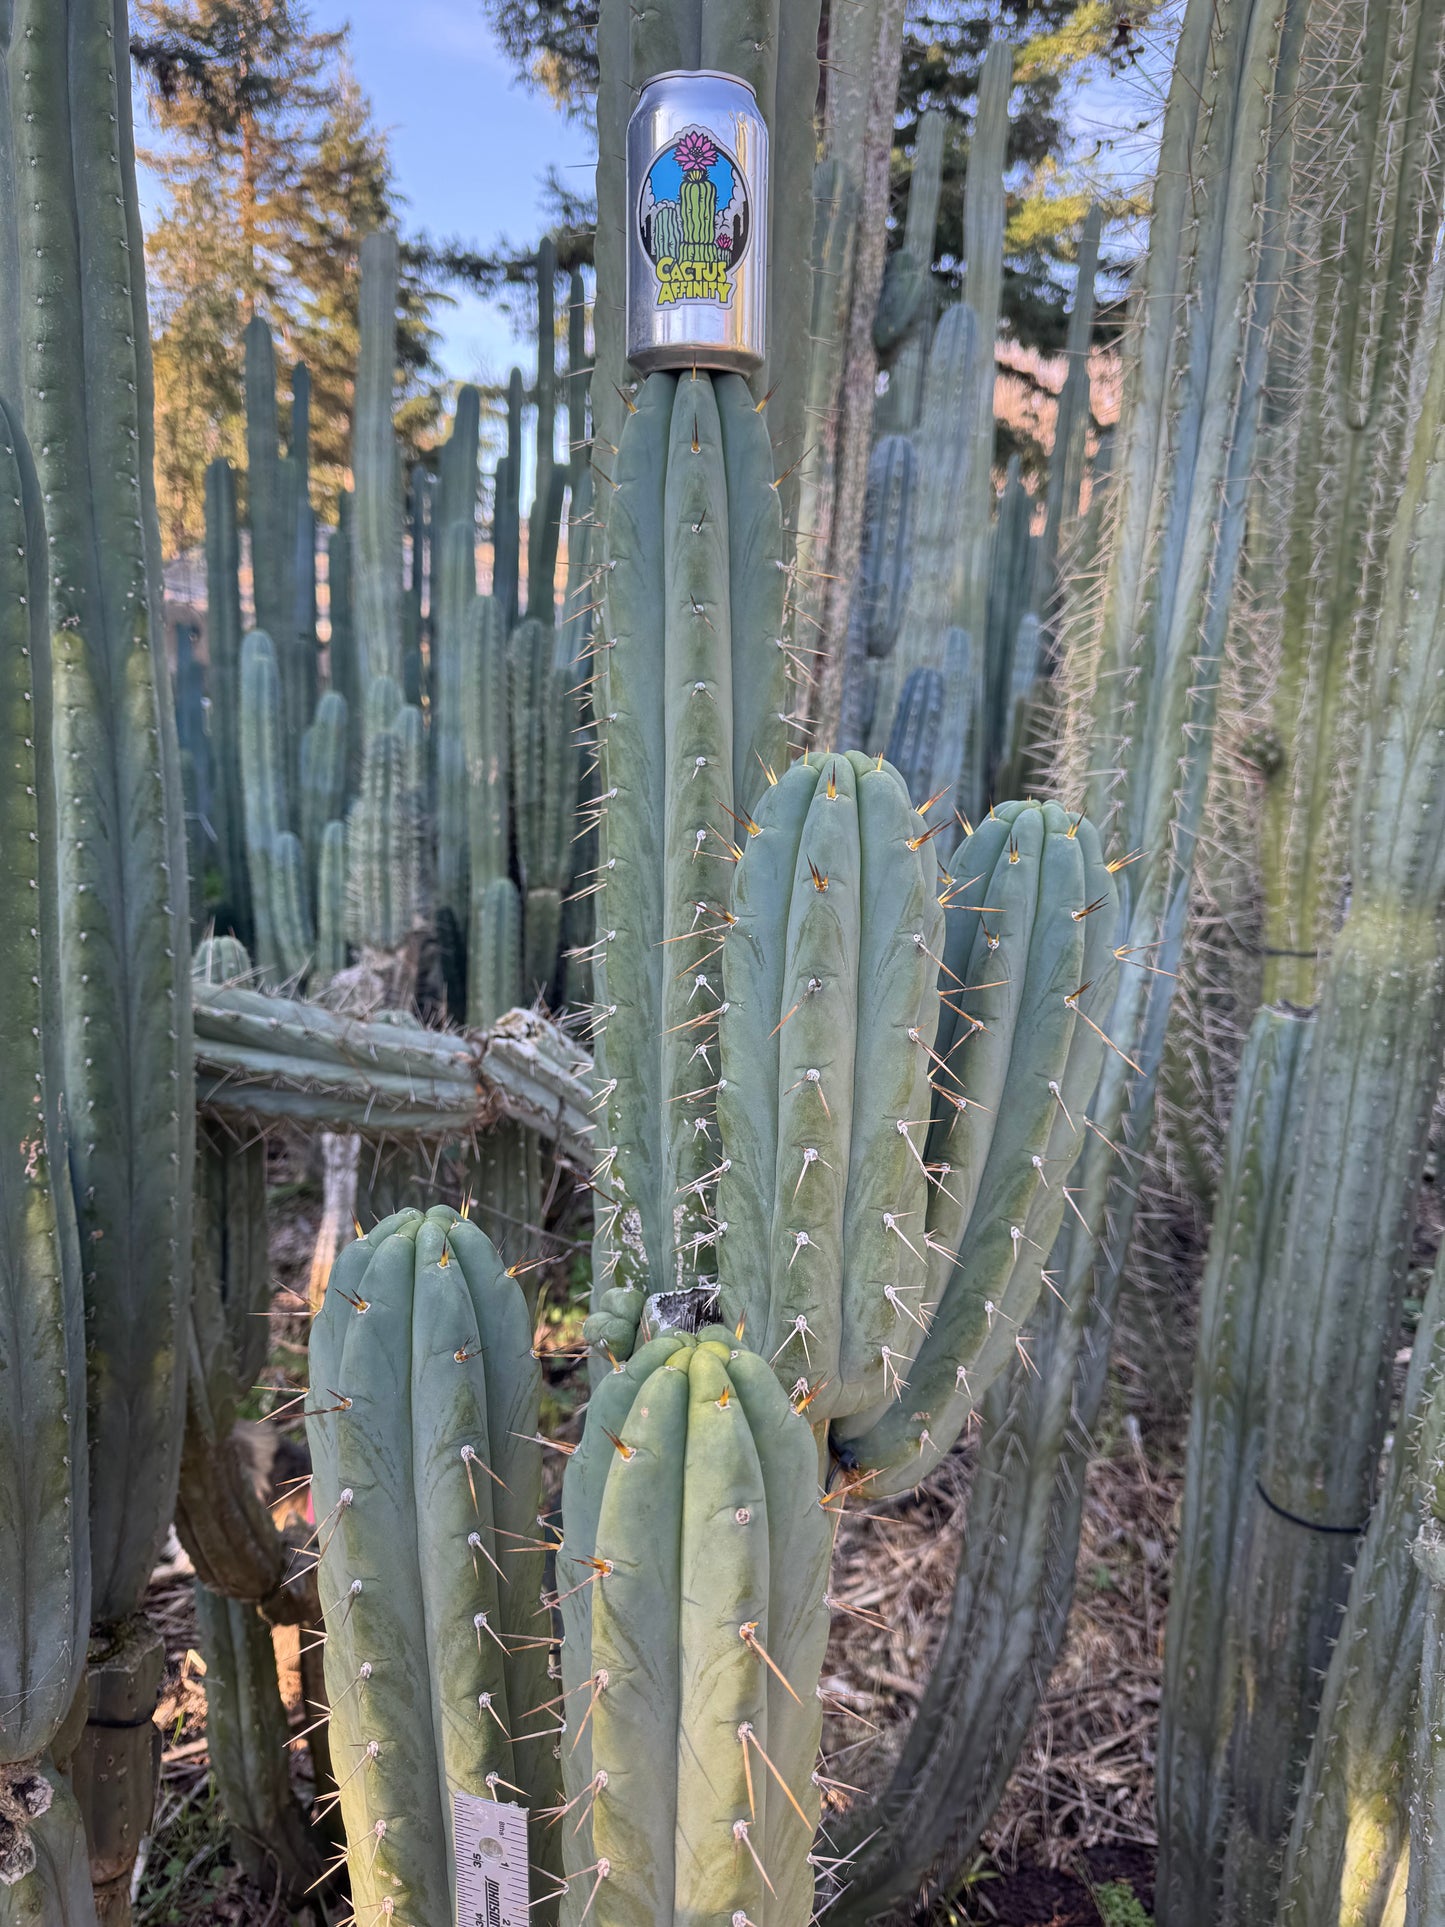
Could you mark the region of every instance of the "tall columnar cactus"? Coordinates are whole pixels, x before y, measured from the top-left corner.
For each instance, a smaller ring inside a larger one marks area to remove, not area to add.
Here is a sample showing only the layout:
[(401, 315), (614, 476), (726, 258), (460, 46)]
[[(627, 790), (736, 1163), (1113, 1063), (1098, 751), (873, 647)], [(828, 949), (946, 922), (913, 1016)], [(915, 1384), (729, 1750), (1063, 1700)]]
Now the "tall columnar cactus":
[(423, 630), (425, 622), (425, 593), (434, 485), (425, 467), (419, 462), (412, 467), (407, 498), (407, 578), (403, 614), (403, 665), (402, 686), (406, 701), (420, 708), (424, 695)]
[(512, 788), (517, 860), (524, 891), (524, 986), (527, 997), (539, 994), (550, 999), (558, 968), (563, 900), (569, 875), (578, 775), (574, 690), (577, 679), (567, 667), (556, 667), (556, 636), (550, 624), (530, 615), (514, 632), (508, 645)]
[(239, 702), (246, 858), (255, 932), (255, 956), (259, 970), (276, 978), (289, 975), (294, 961), (285, 954), (283, 940), (288, 935), (279, 844), (290, 828), (283, 690), (271, 638), (259, 630), (247, 635), (242, 651)]
[(1445, 1048), (1445, 977), (1439, 937), (1445, 905), (1445, 820), (1440, 803), (1445, 735), (1445, 332), (1436, 318), (1425, 335), (1429, 354), (1400, 509), (1391, 538), (1362, 729), (1360, 782), (1351, 828), (1351, 904), (1325, 970), (1316, 1034), (1294, 1138), (1298, 1172), (1273, 1291), (1273, 1332), (1256, 1502), (1243, 1522), (1238, 1566), (1239, 1632), (1252, 1695), (1238, 1709), (1233, 1740), (1235, 1796), (1225, 1868), (1224, 1907), (1239, 1919), (1258, 1919), (1274, 1901), (1279, 1847), (1290, 1823), (1287, 1794), (1307, 1750), (1311, 1721), (1309, 1681), (1324, 1667), (1348, 1584), (1350, 1533), (1367, 1519), (1388, 1408), (1388, 1364), (1408, 1272), (1410, 1241), (1430, 1115)]
[(435, 697), (431, 729), (434, 804), (436, 817), (436, 898), (439, 915), (449, 913), (459, 931), (466, 931), (468, 899), (468, 792), (465, 670), (477, 600), (476, 544), (480, 394), (474, 386), (464, 386), (458, 393), (452, 433), (442, 450), (433, 516), (432, 656)]
[(385, 674), (400, 684), (402, 676), (403, 517), (400, 470), (393, 428), (399, 247), (395, 233), (380, 230), (365, 237), (361, 251), (360, 351), (353, 422), (352, 464), (355, 482), (351, 553), (357, 647), (364, 680)]
[[(743, 816), (786, 754), (780, 514), (767, 435), (745, 384), (737, 377), (650, 377), (623, 432), (608, 515), (608, 567), (594, 704), (601, 724), (602, 771), (597, 909), (603, 1137), (600, 1178), (618, 1286), (651, 1280), (653, 1290), (693, 1282), (710, 1218), (698, 1187), (717, 1160), (707, 1021), (691, 1024), (723, 1001), (716, 945), (724, 924), (728, 877)], [(613, 817), (610, 804), (626, 790), (627, 802)]]
[(525, 388), (520, 369), (512, 369), (509, 379), (507, 398), (507, 452), (497, 465), (494, 494), (492, 596), (500, 603), (507, 629), (515, 624), (520, 610), (520, 507), (522, 451), (522, 418)]
[(558, 386), (556, 364), (556, 246), (549, 236), (539, 246), (536, 264), (538, 303), (538, 363), (535, 393), (537, 453), (533, 503), (529, 522), (527, 615), (550, 626), (555, 622), (555, 577), (569, 464), (557, 462), (555, 452)]
[(353, 781), (359, 770), (364, 723), (364, 699), (366, 680), (359, 655), (354, 616), (353, 545), (354, 495), (343, 489), (338, 499), (338, 518), (327, 544), (327, 570), (329, 625), (328, 661), (330, 686), (346, 700), (348, 707), (348, 775)]
[[(557, 1773), (544, 1611), (540, 1611), (544, 1549), (536, 1534), (542, 1476), (537, 1430), (539, 1378), (523, 1296), (482, 1231), (447, 1208), (386, 1219), (340, 1255), (312, 1333), (308, 1435), (312, 1449), (333, 1756), (348, 1839), (352, 1901), (358, 1911), (424, 1923), (453, 1917), (452, 1797), (456, 1793), (543, 1806)], [(534, 1913), (543, 1920), (559, 1837), (533, 1817)]]
[(1033, 555), (1033, 572), (1027, 606), (1050, 614), (1058, 595), (1057, 569), (1066, 528), (1079, 511), (1091, 407), (1089, 360), (1095, 316), (1095, 285), (1102, 228), (1102, 211), (1095, 203), (1085, 218), (1079, 245), (1076, 282), (1065, 345), (1066, 372), (1057, 407), (1054, 436), (1045, 495), (1045, 523)]
[(612, 1927), (718, 1918), (796, 1927), (811, 1915), (813, 1874), (809, 1856), (820, 1803), (814, 1769), (821, 1726), (817, 1686), (829, 1625), (824, 1596), (831, 1531), (819, 1501), (816, 1451), (807, 1418), (794, 1410), (764, 1359), (715, 1328), (695, 1338), (673, 1332), (653, 1340), (598, 1386), (564, 1482), (565, 1533), (556, 1560), (564, 1623), (562, 1756), (568, 1805), (566, 1923), (593, 1918)]
[(359, 791), (351, 806), (347, 824), (350, 938), (355, 944), (383, 951), (396, 950), (411, 934), (420, 903), (421, 880), (419, 872), (415, 793), (409, 779), (403, 737), (405, 706), (398, 703), (399, 689), (390, 677), (376, 677), (368, 690), (366, 731)]
[(495, 597), (473, 599), (465, 630), (460, 689), (466, 785), (469, 892), (467, 1019), (474, 1024), (489, 1024), (521, 996), (521, 914), (515, 886), (509, 877), (512, 830), (510, 792), (511, 736), (509, 725), (509, 674), (503, 609)]
[(240, 558), (234, 470), (220, 459), (207, 466), (205, 506), (208, 650), (213, 693), (210, 720), (214, 773), (213, 805), (217, 860), (222, 874), (224, 912), (245, 937), (250, 937), (249, 877), (245, 857), (238, 704), (242, 631), (239, 573)]
[[(48, 523), (61, 940), (55, 968), (63, 1028), (64, 1087), (86, 1294), (93, 1620), (108, 1634), (137, 1614), (173, 1506), (184, 1386), (181, 1322), (188, 1282), (190, 1177), (193, 1141), (186, 864), (178, 755), (162, 638), (159, 539), (152, 483), (151, 380), (123, 7), (78, 0), (63, 8), (20, 0), (6, 14), (0, 177), (26, 188), (0, 197), (0, 257), (7, 262), (0, 388), (23, 403)], [(159, 1643), (139, 1630), (97, 1647), (81, 1756), (99, 1769), (89, 1776), (92, 1869), (113, 1919), (125, 1917), (132, 1857), (151, 1814), (154, 1683), (147, 1652)]]
[(941, 195), (943, 162), (948, 124), (944, 114), (930, 109), (920, 116), (909, 185), (903, 250), (924, 280), (924, 289), (889, 370), (888, 386), (879, 408), (880, 423), (893, 433), (907, 436), (917, 424), (928, 347), (937, 317), (937, 304), (931, 281)]
[[(994, 347), (999, 332), (1006, 212), (1004, 184), (1009, 136), (1008, 106), (1012, 83), (1014, 51), (1005, 41), (992, 41), (980, 71), (974, 124), (969, 149), (964, 209), (964, 297), (974, 316), (980, 350), (973, 366), (974, 390), (970, 428), (974, 447), (959, 508), (963, 528), (962, 595), (952, 619), (976, 638), (984, 635), (987, 615), (993, 459), (996, 438), (994, 396), (996, 375)], [(988, 777), (983, 765), (986, 721), (984, 667), (981, 655), (973, 666), (974, 694), (972, 733), (964, 749), (966, 777), (963, 793), (967, 809), (980, 808)]]
[(887, 761), (899, 771), (913, 801), (921, 807), (932, 795), (931, 783), (938, 752), (944, 704), (944, 680), (941, 671), (923, 666), (910, 672), (900, 693), (887, 746)]
[(1385, 555), (1406, 477), (1412, 408), (1408, 398), (1445, 185), (1438, 165), (1445, 107), (1438, 75), (1445, 10), (1434, 0), (1355, 0), (1317, 15), (1311, 27), (1307, 70), (1317, 107), (1299, 132), (1297, 244), (1290, 254), (1282, 299), (1288, 319), (1272, 370), (1282, 421), (1261, 465), (1260, 554), (1277, 589), (1254, 614), (1266, 634), (1270, 675), (1261, 852), (1264, 915), (1263, 997), (1310, 1005), (1318, 999), (1317, 953), (1328, 953), (1349, 863), (1349, 813), (1336, 805), (1336, 773), (1357, 755), (1360, 704), (1381, 612)]
[[(62, 1897), (39, 1871), (30, 1821), (48, 1807), (59, 1848), (68, 1824), (72, 1847), (82, 1839), (74, 1808), (55, 1809), (42, 1764), (82, 1680), (90, 1606), (90, 1549), (83, 1525), (87, 1469), (81, 1264), (67, 1167), (59, 997), (59, 903), (45, 528), (39, 486), (17, 414), (0, 400), (0, 711), (10, 748), (0, 780), (0, 891), (8, 905), (3, 969), (10, 987), (0, 1012), (0, 1047), (5, 1064), (0, 1189), (0, 1601), (0, 1919), (61, 1917)], [(90, 1903), (82, 1846), (80, 1897)]]
[(919, 493), (919, 458), (911, 438), (895, 433), (879, 439), (870, 459), (858, 593), (866, 654), (873, 659), (885, 659), (895, 647), (906, 608), (913, 568), (913, 532)]
[(314, 888), (319, 870), (325, 825), (343, 815), (347, 792), (348, 706), (341, 694), (329, 689), (318, 701), (313, 719), (301, 740), (299, 828), (306, 859), (308, 883)]
[(1009, 733), (1014, 647), (1022, 619), (1031, 612), (1036, 543), (1032, 533), (1033, 498), (1023, 481), (1018, 456), (1010, 458), (993, 533), (987, 600), (987, 628), (985, 633), (983, 750), (990, 786), (997, 773)]
[(1259, 1460), (1259, 1429), (1268, 1392), (1268, 1283), (1279, 1256), (1294, 1169), (1286, 1148), (1297, 1123), (1299, 1092), (1313, 1040), (1313, 1026), (1297, 1013), (1268, 1011), (1255, 1021), (1240, 1065), (1227, 1161), (1216, 1198), (1208, 1261), (1201, 1289), (1200, 1334), (1190, 1415), (1186, 1487), (1166, 1646), (1166, 1684), (1157, 1782), (1166, 1852), (1161, 1872), (1160, 1907), (1166, 1918), (1185, 1917), (1214, 1886), (1228, 1812), (1227, 1756), (1236, 1698), (1243, 1688), (1237, 1640), (1228, 1637), (1230, 1584), (1241, 1513), (1251, 1501)]
[[(1114, 545), (1087, 648), (1074, 636), (1069, 676), (1083, 710), (1062, 765), (1064, 794), (1081, 795), (1116, 847), (1137, 859), (1119, 874), (1123, 904), (1118, 991), (1100, 1022), (1118, 1048), (1108, 1052), (1072, 1197), (1081, 1215), (1064, 1218), (1047, 1265), (1059, 1293), (1039, 1308), (1045, 1381), (1035, 1388), (1027, 1365), (1010, 1367), (1009, 1409), (1021, 1414), (1013, 1449), (997, 1459), (998, 1517), (1034, 1520), (1039, 1602), (1067, 1600), (1076, 1563), (1082, 1448), (1104, 1399), (1111, 1321), (1137, 1203), (1137, 1162), (1146, 1144), (1211, 756), (1220, 660), (1240, 539), (1272, 305), (1279, 286), (1282, 182), (1288, 178), (1293, 74), (1301, 12), (1201, 4), (1186, 12), (1166, 119), (1148, 257), (1142, 267), (1112, 508)], [(962, 1644), (954, 1677), (975, 1706), (1007, 1692), (1015, 1708), (1001, 1744), (1016, 1748), (1062, 1637), (1062, 1615), (1039, 1608), (1029, 1642)], [(1011, 1575), (979, 1557), (959, 1575), (981, 1612), (1002, 1611)], [(943, 1813), (940, 1877), (951, 1879), (978, 1836), (960, 1789), (956, 1830)], [(877, 1875), (860, 1883), (859, 1911), (912, 1888), (912, 1874), (884, 1856)], [(897, 1834), (907, 1838), (909, 1810), (937, 1784), (927, 1770), (900, 1774), (896, 1790)]]
[(967, 482), (977, 450), (971, 426), (978, 357), (984, 352), (973, 311), (964, 303), (947, 309), (937, 324), (928, 358), (919, 425), (914, 437), (920, 477), (914, 521), (912, 570), (895, 647), (883, 664), (869, 747), (882, 751), (903, 681), (915, 667), (939, 667), (940, 640), (965, 600), (963, 571), (966, 559), (960, 533), (959, 503), (968, 495)]
[(348, 954), (346, 894), (348, 870), (346, 823), (338, 819), (327, 823), (322, 837), (316, 889), (315, 918), (316, 933), (315, 962), (316, 981), (324, 984), (346, 967)]

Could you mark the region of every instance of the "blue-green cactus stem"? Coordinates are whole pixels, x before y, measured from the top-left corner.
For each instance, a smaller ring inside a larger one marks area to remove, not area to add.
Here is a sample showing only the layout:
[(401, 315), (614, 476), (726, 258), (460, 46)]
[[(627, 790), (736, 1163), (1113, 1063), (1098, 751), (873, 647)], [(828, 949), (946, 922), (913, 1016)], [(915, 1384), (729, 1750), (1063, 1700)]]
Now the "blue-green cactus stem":
[(804, 1921), (812, 1907), (811, 1845), (820, 1799), (814, 1773), (821, 1721), (817, 1684), (827, 1637), (826, 1578), (831, 1533), (819, 1497), (813, 1436), (762, 1358), (714, 1328), (695, 1338), (672, 1332), (650, 1342), (598, 1386), (564, 1482), (565, 1537), (556, 1559), (563, 1616), (564, 1791), (582, 1819), (567, 1824), (565, 1922), (596, 1918), (609, 1926), (746, 1918), (766, 1927)]
[(910, 1325), (911, 1359), (899, 1372), (907, 1391), (891, 1404), (839, 1428), (839, 1442), (869, 1477), (869, 1494), (905, 1489), (947, 1453), (985, 1387), (1009, 1363), (1042, 1285), (1053, 1239), (1066, 1208), (1065, 1183), (1084, 1139), (1086, 1111), (1106, 1047), (1097, 1027), (1112, 990), (1118, 897), (1092, 825), (1052, 804), (1009, 804), (990, 814), (951, 858), (935, 1088), (924, 1159), (935, 1176), (926, 1211), (928, 1329)]
[(722, 1309), (790, 1387), (801, 1380), (814, 1391), (814, 1423), (889, 1400), (930, 1312), (926, 1300), (928, 1179), (922, 1154), (931, 1065), (927, 1044), (938, 1024), (937, 963), (943, 938), (936, 859), (898, 773), (853, 751), (797, 764), (766, 794), (751, 817), (732, 895), (724, 961), (718, 1113), (723, 1151), (716, 1207)]
[(712, 1220), (699, 1187), (718, 1160), (712, 1117), (717, 1072), (708, 1070), (711, 1015), (723, 996), (717, 957), (736, 837), (768, 774), (782, 768), (786, 748), (780, 515), (767, 436), (745, 385), (734, 377), (650, 378), (624, 431), (608, 513), (609, 555), (597, 701), (602, 740), (597, 928), (607, 1144), (601, 1149), (619, 1284), (646, 1273), (657, 1287), (712, 1273)]
[[(312, 1389), (308, 1416), (327, 1628), (326, 1679), (332, 1710), (331, 1740), (347, 1837), (352, 1904), (364, 1914), (390, 1903), (398, 1918), (430, 1923), (453, 1919), (452, 1793), (525, 1802), (530, 1808), (533, 1864), (552, 1851), (536, 1810), (552, 1803), (543, 1773), (556, 1762), (521, 1743), (557, 1723), (547, 1711), (545, 1620), (538, 1618), (544, 1556), (536, 1525), (541, 1499), (537, 1364), (523, 1295), (483, 1232), (448, 1208), (388, 1218), (339, 1255), (311, 1336)], [(548, 1884), (539, 1880), (532, 1897), (544, 1907)]]
[(432, 664), (436, 696), (431, 723), (436, 830), (436, 899), (439, 912), (449, 911), (459, 928), (465, 929), (468, 900), (468, 775), (466, 749), (465, 670), (473, 639), (477, 593), (476, 544), (480, 395), (470, 384), (459, 389), (451, 436), (443, 446), (433, 516)]
[(351, 554), (357, 646), (362, 673), (367, 680), (385, 674), (400, 683), (402, 675), (403, 520), (400, 467), (393, 426), (399, 250), (395, 233), (380, 231), (366, 235), (361, 246), (360, 346), (353, 420), (352, 463), (355, 485)]
[(343, 816), (347, 792), (347, 768), (349, 717), (347, 700), (333, 689), (321, 696), (312, 721), (301, 742), (299, 827), (307, 862), (307, 881), (314, 887), (319, 870), (322, 840), (327, 823)]
[(87, 1490), (84, 1329), (80, 1255), (67, 1164), (59, 974), (60, 929), (45, 527), (40, 488), (17, 414), (0, 400), (0, 715), (10, 752), (0, 767), (0, 896), (8, 906), (0, 955), (8, 990), (0, 1005), (0, 1045), (7, 1068), (0, 1105), (0, 1490), (0, 1774), (41, 1754), (54, 1739), (81, 1679), (90, 1613), (90, 1549), (84, 1525)]

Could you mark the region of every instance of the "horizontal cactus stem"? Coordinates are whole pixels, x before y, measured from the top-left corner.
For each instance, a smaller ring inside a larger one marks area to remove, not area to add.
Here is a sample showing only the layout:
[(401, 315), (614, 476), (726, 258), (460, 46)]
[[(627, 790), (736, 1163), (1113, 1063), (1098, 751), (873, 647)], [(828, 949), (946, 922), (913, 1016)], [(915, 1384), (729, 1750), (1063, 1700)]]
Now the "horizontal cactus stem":
[(439, 1137), (470, 1134), (505, 1116), (536, 1131), (578, 1169), (594, 1162), (588, 1065), (585, 1055), (560, 1028), (530, 1011), (510, 1011), (489, 1030), (466, 1033), (435, 1031), (411, 1020), (375, 1021), (346, 1017), (324, 1007), (231, 986), (195, 985), (197, 1100), (210, 1115), (255, 1127), (286, 1122), (379, 1136)]

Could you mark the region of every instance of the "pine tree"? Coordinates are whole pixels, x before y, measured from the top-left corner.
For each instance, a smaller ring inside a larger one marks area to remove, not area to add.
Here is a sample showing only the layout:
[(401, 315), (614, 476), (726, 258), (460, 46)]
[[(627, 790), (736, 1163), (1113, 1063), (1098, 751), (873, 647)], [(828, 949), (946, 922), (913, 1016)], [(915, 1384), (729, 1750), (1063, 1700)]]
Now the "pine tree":
[[(140, 0), (132, 52), (160, 140), (145, 157), (163, 192), (163, 211), (146, 236), (157, 384), (157, 481), (165, 545), (171, 553), (199, 542), (203, 528), (204, 468), (217, 454), (242, 459), (243, 334), (254, 314), (266, 320), (276, 337), (283, 370), (304, 358), (312, 371), (313, 504), (322, 515), (333, 514), (349, 461), (351, 396), (356, 358), (359, 242), (366, 231), (398, 222), (400, 210), (387, 143), (345, 62), (346, 34), (313, 32), (304, 0)], [(435, 275), (413, 265), (407, 277), (397, 350), (406, 390), (402, 432), (423, 440), (441, 410), (429, 315), (438, 297)]]

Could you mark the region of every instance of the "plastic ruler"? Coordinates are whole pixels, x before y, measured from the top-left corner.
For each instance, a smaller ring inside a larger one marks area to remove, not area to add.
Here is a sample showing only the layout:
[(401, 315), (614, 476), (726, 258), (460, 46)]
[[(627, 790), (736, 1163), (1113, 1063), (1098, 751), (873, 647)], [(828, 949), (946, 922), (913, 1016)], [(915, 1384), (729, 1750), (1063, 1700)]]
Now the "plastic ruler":
[(526, 1807), (496, 1802), (457, 1791), (452, 1795), (456, 1871), (457, 1927), (529, 1927), (529, 1873)]

